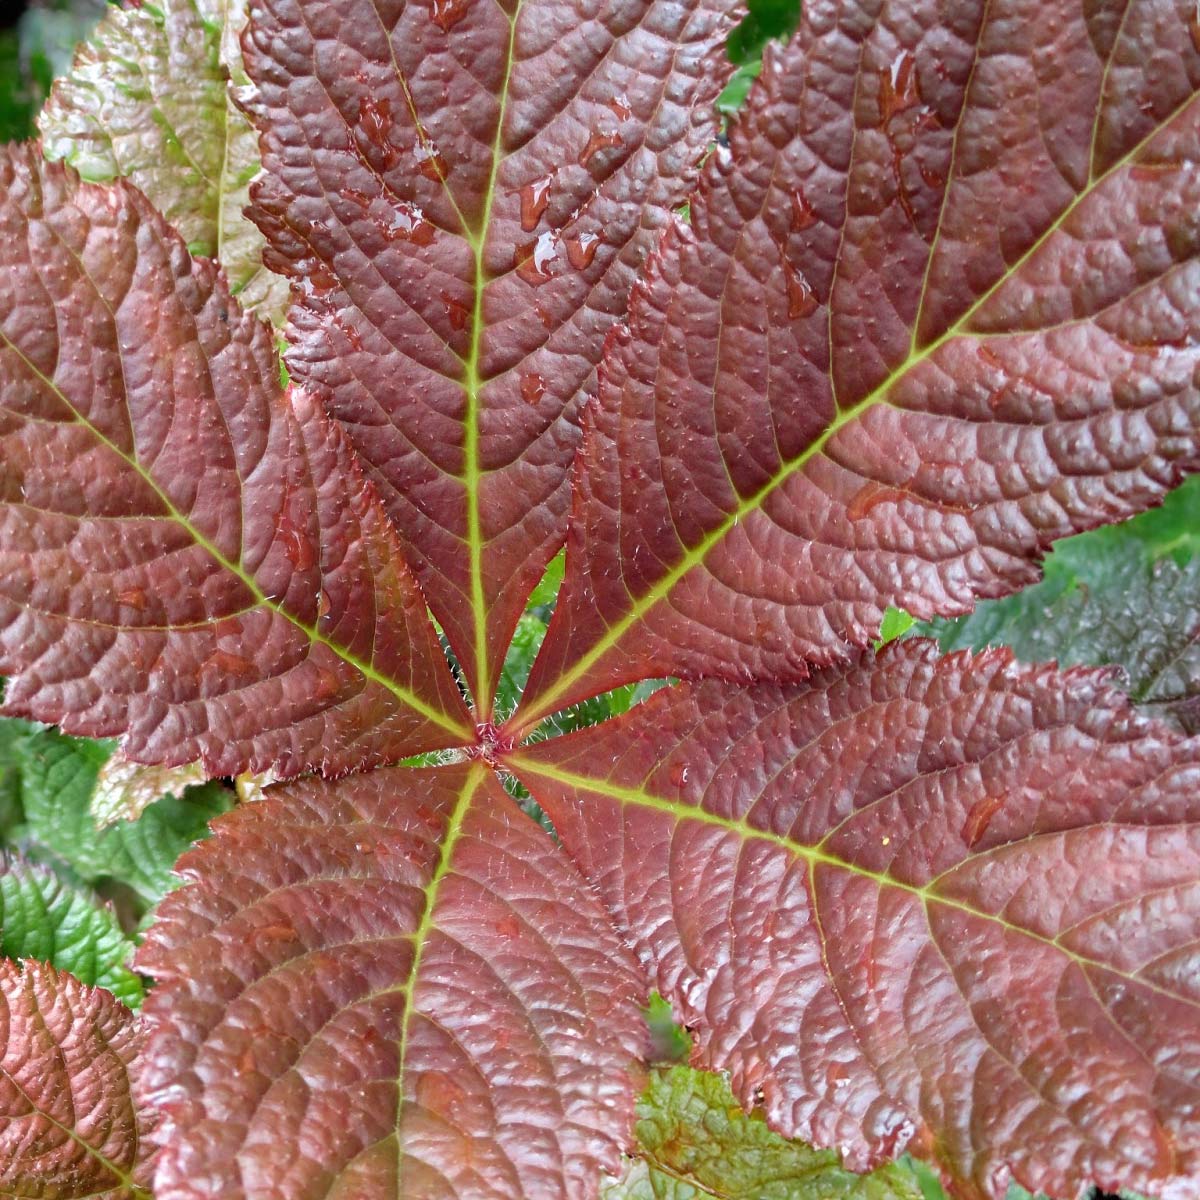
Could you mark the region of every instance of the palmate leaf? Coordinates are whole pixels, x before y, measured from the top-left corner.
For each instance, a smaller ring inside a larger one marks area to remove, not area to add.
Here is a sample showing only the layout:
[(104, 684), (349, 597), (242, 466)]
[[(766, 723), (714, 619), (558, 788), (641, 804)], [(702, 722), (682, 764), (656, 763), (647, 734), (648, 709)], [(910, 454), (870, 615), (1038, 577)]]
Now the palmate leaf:
[(74, 889), (45, 868), (17, 860), (0, 863), (0, 956), (11, 959), (31, 958), (46, 962), (87, 984), (105, 988), (126, 1005), (137, 1006), (143, 995), (141, 980), (125, 965), (133, 953), (133, 943), (124, 935), (114, 913), (82, 891)]
[(388, 768), (335, 783), (305, 782), (280, 788), (216, 822), (214, 836), (180, 863), (193, 882), (166, 898), (136, 962), (157, 980), (145, 1007), (151, 1023), (142, 1096), (164, 1119), (156, 1134), (155, 1196), (289, 1200), (325, 1195), (363, 1200), (504, 1198), (526, 1200), (594, 1197), (601, 1169), (616, 1172), (639, 1086), (636, 1062), (642, 1035), (636, 967), (594, 898), (550, 838), (511, 803), (491, 773), (478, 764), (428, 769)]
[(0, 670), (9, 675), (5, 709), (90, 736), (121, 733), (127, 754), (172, 765), (201, 759), (210, 775), (273, 768), (282, 775), (313, 768), (336, 772), (462, 741), (471, 727), (387, 522), (342, 438), (302, 392), (281, 393), (269, 327), (241, 313), (211, 264), (189, 259), (178, 237), (135, 189), (80, 184), (69, 170), (16, 147), (0, 156)]
[(907, 1149), (940, 1164), (961, 1197), (1003, 1197), (1009, 1178), (1056, 1197), (1075, 1197), (1092, 1182), (1183, 1200), (1200, 1185), (1200, 903), (1200, 744), (1142, 719), (1107, 689), (1105, 674), (1018, 667), (1006, 651), (938, 658), (934, 644), (914, 640), (788, 688), (705, 682), (664, 691), (617, 720), (511, 753), (510, 764), (554, 822), (562, 841), (693, 1036), (695, 1065), (727, 1072), (742, 1104), (760, 1104), (778, 1132), (842, 1150), (854, 1170)]
[(139, 1046), (131, 1013), (106, 991), (89, 987), (43, 963), (0, 960), (0, 1189), (5, 1195), (82, 1200), (150, 1200), (149, 1192), (137, 1183), (144, 1163), (145, 1140), (131, 1098), (130, 1070)]
[(779, 1137), (759, 1118), (745, 1115), (726, 1084), (718, 1075), (680, 1066), (654, 1073), (638, 1105), (635, 1154), (621, 1180), (601, 1189), (601, 1200), (922, 1200), (915, 1178), (905, 1167), (890, 1162), (867, 1176), (857, 1176), (841, 1168), (835, 1151), (820, 1151)]
[(727, 152), (713, 155), (686, 224), (671, 229), (631, 300), (629, 326), (610, 341), (586, 427), (562, 594), (514, 735), (556, 707), (647, 675), (792, 680), (874, 638), (889, 603), (922, 617), (965, 611), (977, 596), (1001, 595), (1037, 578), (1036, 560), (1054, 538), (1128, 515), (1148, 505), (1197, 465), (1200, 245), (1200, 44), (1188, 31), (1195, 7), (1172, 0), (1133, 0), (1121, 10), (1072, 0), (849, 3), (812, 0), (790, 49), (768, 56)]
[(288, 283), (263, 267), (261, 232), (243, 216), (251, 180), (260, 168), (257, 134), (234, 104), (227, 82), (245, 83), (236, 42), (245, 21), (244, 5), (235, 0), (163, 0), (163, 4), (110, 5), (99, 27), (79, 51), (69, 75), (57, 81), (37, 122), (46, 156), (66, 160), (91, 182), (126, 177), (139, 187), (185, 239), (193, 253), (218, 258), (242, 307), (281, 322), (287, 301)]
[(504, 650), (528, 594), (562, 540), (568, 502), (568, 472), (578, 440), (578, 414), (609, 328), (621, 317), (636, 270), (675, 206), (685, 200), (716, 124), (712, 103), (730, 69), (722, 51), (735, 0), (431, 0), (266, 0), (255, 12), (245, 50), (246, 67), (260, 94), (250, 108), (263, 134), (265, 179), (253, 189), (255, 217), (268, 237), (267, 265), (294, 278), (303, 296), (290, 315), (288, 369), (327, 404), (364, 458), (405, 543), (411, 564), (464, 672), (482, 721), (488, 719)]

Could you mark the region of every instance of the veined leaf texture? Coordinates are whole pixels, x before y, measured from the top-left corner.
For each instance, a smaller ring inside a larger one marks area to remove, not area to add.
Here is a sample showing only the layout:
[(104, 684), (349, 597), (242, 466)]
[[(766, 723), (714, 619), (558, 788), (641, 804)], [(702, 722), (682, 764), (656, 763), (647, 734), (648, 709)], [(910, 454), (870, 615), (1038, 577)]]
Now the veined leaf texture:
[[(799, 1179), (799, 1195), (908, 1196), (901, 1152), (929, 1161), (961, 1200), (1000, 1200), (1011, 1182), (1069, 1200), (1092, 1184), (1187, 1200), (1200, 1189), (1200, 743), (1189, 739), (1195, 572), (1134, 564), (1126, 603), (1161, 603), (1134, 698), (1171, 706), (1178, 724), (1153, 720), (1119, 694), (1114, 672), (1017, 663), (1007, 651), (942, 655), (924, 639), (869, 650), (886, 609), (949, 617), (1029, 584), (1052, 540), (1145, 510), (1200, 464), (1200, 21), (1190, 0), (811, 0), (789, 45), (770, 47), (742, 113), (722, 132), (713, 103), (729, 73), (723, 43), (742, 12), (724, 0), (252, 0), (237, 59), (238, 7), (172, 3), (114, 13), (42, 117), (46, 143), (0, 153), (0, 657), (7, 713), (121, 741), (118, 759), (47, 732), (20, 739), (28, 825), (52, 824), (59, 764), (63, 809), (86, 817), (105, 761), (120, 815), (140, 806), (138, 764), (204, 777), (252, 772), (285, 781), (220, 816), (159, 907), (133, 964), (150, 982), (140, 1016), (49, 965), (2, 966), (9, 1036), (0, 1075), (0, 1174), (19, 1194), (268, 1200), (592, 1200), (603, 1195), (740, 1196)], [(43, 871), (19, 866), (5, 908), (53, 899), (19, 944), (86, 947), (121, 941), (107, 914)], [(565, 543), (563, 587), (536, 608), (554, 614), (525, 689), (504, 658), (538, 579)], [(692, 1033), (692, 1068), (654, 1074), (641, 1009), (657, 990)], [(623, 715), (557, 738), (547, 718), (624, 685), (667, 679), (667, 687)], [(290, 284), (281, 372), (275, 331), (230, 292), (278, 276)], [(68, 839), (60, 857), (102, 870)]]

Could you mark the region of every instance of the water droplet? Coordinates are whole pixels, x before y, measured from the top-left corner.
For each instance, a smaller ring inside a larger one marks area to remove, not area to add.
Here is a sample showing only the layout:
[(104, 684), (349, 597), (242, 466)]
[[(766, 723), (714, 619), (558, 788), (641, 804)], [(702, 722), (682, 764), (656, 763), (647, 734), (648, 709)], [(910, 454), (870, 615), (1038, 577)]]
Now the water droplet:
[(435, 233), (433, 225), (426, 220), (422, 208), (398, 200), (395, 205), (390, 222), (384, 233), (390, 241), (407, 241), (419, 246), (428, 246), (433, 242)]
[(536, 314), (546, 329), (551, 329), (555, 322), (554, 315), (543, 304), (535, 304), (535, 311)]
[(322, 618), (326, 616), (331, 612), (332, 604), (329, 594), (325, 589), (321, 589), (318, 600), (318, 616)]
[(147, 601), (146, 591), (139, 587), (129, 587), (119, 591), (117, 598), (120, 604), (140, 611), (145, 609)]
[(596, 233), (585, 232), (574, 238), (567, 239), (566, 244), (568, 261), (573, 268), (580, 270), (587, 268), (593, 260), (599, 243), (599, 237)]
[(371, 197), (360, 190), (347, 187), (340, 189), (340, 195), (349, 200), (364, 211), (370, 208), (371, 201)]
[(982, 838), (992, 818), (1004, 803), (1005, 794), (994, 796), (986, 796), (974, 804), (966, 818), (962, 831), (962, 837), (969, 848), (974, 848)]
[(296, 525), (286, 509), (279, 514), (278, 531), (283, 540), (283, 547), (287, 557), (297, 571), (309, 570), (315, 563), (315, 555), (312, 543)]
[(1153, 182), (1160, 181), (1164, 175), (1172, 174), (1179, 171), (1183, 165), (1180, 160), (1158, 160), (1160, 161), (1137, 163), (1130, 168), (1130, 177), (1140, 182)]
[(348, 321), (340, 317), (335, 316), (334, 323), (350, 344), (351, 348), (356, 351), (362, 351), (364, 347), (363, 341), (356, 327)]
[(798, 188), (792, 191), (791, 226), (792, 231), (801, 231), (811, 227), (818, 219), (816, 212), (802, 189)]
[(791, 319), (801, 319), (812, 315), (819, 308), (819, 302), (815, 293), (803, 275), (785, 260), (784, 264), (788, 305), (788, 314)]
[(623, 145), (624, 139), (617, 131), (606, 132), (594, 130), (579, 158), (580, 165), (586, 167), (592, 158), (603, 150)]
[(522, 398), (527, 404), (534, 405), (540, 401), (545, 392), (546, 382), (543, 376), (536, 372), (526, 372), (521, 375), (520, 382), (520, 391)]
[(528, 233), (535, 229), (548, 203), (552, 179), (552, 175), (546, 175), (522, 186), (520, 190), (520, 216), (522, 229)]
[(301, 282), (304, 289), (316, 295), (325, 295), (336, 287), (338, 282), (336, 277), (332, 271), (325, 263), (315, 260), (311, 260)]
[(617, 95), (608, 101), (607, 105), (620, 121), (625, 121), (631, 119), (632, 115), (632, 108), (629, 100), (626, 94), (622, 92)]
[(433, 0), (431, 15), (434, 22), (444, 33), (448, 33), (450, 29), (465, 17), (471, 6), (472, 0)]
[(921, 100), (914, 56), (906, 49), (896, 56), (889, 69), (880, 72), (880, 123), (885, 126), (896, 115), (920, 103)]
[(671, 782), (675, 787), (680, 787), (686, 783), (688, 778), (688, 766), (683, 763), (677, 762), (670, 768), (669, 777)]
[(496, 932), (506, 939), (518, 937), (521, 931), (520, 921), (515, 914), (510, 913), (505, 915), (495, 922)]
[(386, 169), (394, 166), (399, 159), (399, 151), (388, 139), (394, 123), (390, 100), (386, 98), (377, 99), (369, 94), (360, 98), (359, 109), (358, 129), (366, 143), (382, 161), (382, 166)]
[(253, 662), (241, 655), (218, 648), (213, 651), (206, 659), (204, 663), (204, 668), (210, 668), (224, 675), (232, 675), (236, 677), (245, 677), (255, 672)]
[(465, 328), (469, 318), (469, 311), (466, 305), (453, 297), (449, 292), (441, 291), (441, 298), (445, 306), (447, 316), (453, 330), (460, 331)]
[(534, 241), (518, 247), (514, 253), (514, 266), (519, 276), (530, 284), (540, 284), (552, 278), (550, 267), (558, 253), (557, 235), (551, 231), (545, 231)]
[(414, 158), (417, 163), (419, 173), (425, 177), (440, 182), (446, 178), (447, 170), (446, 162), (438, 149), (437, 144), (427, 137), (414, 143), (412, 150)]
[(1189, 20), (1189, 30), (1192, 42), (1196, 51), (1200, 53), (1200, 5), (1192, 11)]

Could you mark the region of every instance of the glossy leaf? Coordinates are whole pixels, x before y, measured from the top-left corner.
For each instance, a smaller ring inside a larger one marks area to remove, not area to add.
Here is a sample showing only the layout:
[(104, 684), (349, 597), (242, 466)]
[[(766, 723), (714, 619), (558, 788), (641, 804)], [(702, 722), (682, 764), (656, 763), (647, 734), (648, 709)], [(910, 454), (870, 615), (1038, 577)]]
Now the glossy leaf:
[(83, 983), (105, 988), (126, 1005), (137, 1006), (143, 995), (141, 980), (125, 965), (133, 952), (133, 943), (125, 936), (112, 910), (100, 906), (94, 898), (69, 886), (45, 868), (16, 860), (0, 864), (0, 956), (11, 959), (37, 959), (69, 973)]
[(1056, 661), (1063, 665), (1114, 664), (1124, 669), (1124, 685), (1132, 699), (1157, 714), (1177, 721), (1191, 734), (1200, 729), (1200, 558), (1194, 559), (1183, 569), (1167, 558), (1152, 566), (1129, 562), (1104, 573), (1095, 583), (1082, 582), (1050, 604), (1024, 603), (1001, 611), (987, 610), (946, 631), (943, 650), (1008, 644), (1023, 661)]
[(631, 301), (629, 326), (611, 339), (586, 427), (562, 599), (528, 689), (533, 703), (515, 734), (555, 707), (646, 675), (789, 681), (872, 641), (890, 603), (921, 617), (953, 614), (1031, 582), (1051, 540), (1146, 508), (1197, 465), (1200, 248), (1200, 40), (1188, 30), (1195, 9), (1172, 0), (1132, 0), (1123, 18), (1079, 0), (845, 3), (812, 0), (789, 50), (772, 53), (724, 153), (712, 156), (686, 224), (671, 229)]
[(589, 391), (606, 332), (622, 314), (636, 270), (675, 206), (685, 199), (716, 124), (712, 104), (729, 70), (721, 49), (734, 0), (535, 0), (512, 6), (484, 0), (395, 1), (381, 7), (367, 0), (267, 0), (253, 13), (245, 64), (260, 94), (251, 109), (264, 137), (265, 180), (254, 188), (255, 216), (270, 241), (267, 265), (294, 278), (302, 298), (290, 316), (288, 369), (327, 404), (364, 457), (405, 542), (410, 560), (486, 720), (505, 647), (531, 589), (563, 537), (580, 402)]
[(201, 760), (210, 775), (273, 767), (283, 775), (315, 767), (334, 773), (461, 741), (470, 734), (465, 712), (387, 523), (342, 439), (301, 392), (280, 393), (270, 330), (240, 312), (211, 264), (189, 258), (178, 238), (134, 189), (81, 185), (67, 168), (41, 163), (31, 150), (9, 149), (0, 158), (0, 643), (6, 710), (91, 736), (121, 733), (127, 754), (166, 765)]
[(462, 764), (433, 770), (387, 769), (332, 784), (309, 782), (284, 787), (216, 822), (216, 835), (180, 863), (193, 883), (167, 898), (137, 962), (158, 981), (148, 997), (147, 1102), (163, 1113), (154, 1186), (156, 1200), (221, 1196), (289, 1200), (320, 1194), (375, 1200), (497, 1197), (518, 1200), (594, 1196), (601, 1169), (615, 1171), (639, 1086), (635, 1066), (642, 1030), (635, 964), (555, 843), (516, 809), (484, 768)]
[(134, 890), (146, 906), (153, 906), (177, 882), (172, 873), (178, 856), (206, 834), (209, 821), (232, 806), (231, 791), (217, 784), (191, 789), (183, 797), (165, 796), (154, 802), (134, 821), (122, 821), (102, 830), (91, 810), (100, 777), (110, 757), (109, 745), (66, 737), (52, 729), (29, 734), (12, 748), (18, 770), (21, 802), (25, 822), (16, 835), (32, 854), (66, 864), (82, 881), (93, 884), (112, 878)]
[(127, 178), (137, 185), (183, 237), (193, 253), (218, 258), (241, 305), (279, 322), (287, 303), (288, 283), (263, 267), (261, 232), (241, 214), (249, 199), (249, 183), (260, 169), (257, 134), (233, 102), (226, 79), (245, 83), (236, 41), (246, 18), (239, 0), (163, 0), (162, 4), (110, 5), (98, 29), (80, 48), (70, 74), (57, 81), (38, 122), (46, 157), (68, 162), (90, 181)]
[(143, 1157), (143, 1142), (131, 1098), (130, 1069), (139, 1045), (131, 1012), (105, 991), (87, 986), (43, 963), (0, 960), (0, 1187), (6, 1195), (78, 1200), (149, 1200), (149, 1192), (135, 1183)]
[(620, 1181), (601, 1190), (602, 1200), (922, 1200), (915, 1179), (904, 1167), (890, 1163), (863, 1177), (841, 1169), (836, 1151), (819, 1151), (773, 1134), (759, 1117), (744, 1114), (725, 1081), (716, 1075), (680, 1066), (653, 1074), (638, 1106), (636, 1154)]
[(1053, 1196), (1077, 1196), (1091, 1182), (1182, 1200), (1200, 1185), (1200, 1001), (1196, 958), (1200, 935), (1200, 744), (1138, 717), (1106, 687), (1106, 674), (1020, 667), (1004, 651), (939, 658), (930, 642), (902, 642), (790, 689), (709, 682), (666, 690), (618, 720), (512, 753), (511, 762), (651, 973), (651, 980), (695, 1037), (694, 1065), (727, 1072), (741, 1104), (761, 1104), (776, 1131), (840, 1148), (853, 1170), (907, 1149), (941, 1164), (962, 1197), (1003, 1197), (1010, 1178)]

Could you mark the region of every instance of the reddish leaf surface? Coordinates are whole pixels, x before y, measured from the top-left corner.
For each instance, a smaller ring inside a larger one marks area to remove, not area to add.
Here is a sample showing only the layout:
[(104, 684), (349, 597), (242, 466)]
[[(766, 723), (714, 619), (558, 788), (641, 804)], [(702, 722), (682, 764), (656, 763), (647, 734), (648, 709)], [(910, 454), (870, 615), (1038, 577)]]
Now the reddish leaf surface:
[(742, 1103), (761, 1102), (777, 1130), (824, 1145), (843, 1146), (853, 1167), (908, 1149), (939, 1161), (963, 1197), (1004, 1197), (1010, 1169), (1025, 1186), (1055, 1196), (1078, 1196), (1089, 1182), (1182, 1200), (1200, 1185), (1200, 884), (1200, 744), (1141, 718), (1106, 689), (1106, 673), (1017, 666), (1007, 651), (939, 658), (930, 642), (907, 642), (793, 688), (735, 688), (715, 680), (664, 691), (620, 719), (513, 753), (513, 765), (554, 821), (565, 845), (697, 1040), (696, 1064), (727, 1071)]
[(193, 883), (166, 899), (138, 963), (159, 980), (147, 1003), (146, 1101), (164, 1112), (154, 1188), (156, 1200), (231, 1196), (275, 1200), (325, 1195), (366, 1200), (508, 1197), (514, 1200), (594, 1196), (600, 1169), (616, 1172), (639, 1085), (633, 1067), (642, 1027), (634, 962), (577, 874), (549, 837), (517, 809), (483, 767), (462, 765), (426, 770), (392, 769), (331, 784), (307, 782), (281, 789), (215, 823), (216, 835), (180, 863)]
[(124, 734), (126, 752), (138, 759), (176, 764), (201, 758), (212, 774), (273, 768), (284, 774), (315, 767), (337, 772), (457, 742), (470, 735), (466, 715), (387, 521), (341, 436), (303, 394), (281, 392), (270, 328), (240, 312), (211, 263), (190, 260), (180, 240), (134, 188), (82, 186), (68, 169), (43, 163), (33, 149), (10, 149), (0, 159), (0, 668), (10, 676), (6, 709), (88, 735)]
[(588, 389), (607, 329), (623, 314), (635, 271), (674, 206), (686, 199), (715, 126), (712, 104), (730, 68), (721, 51), (734, 0), (532, 0), (520, 5), (480, 0), (373, 3), (369, 0), (266, 0), (255, 10), (245, 45), (246, 66), (259, 91), (251, 110), (264, 135), (265, 179), (256, 187), (254, 216), (268, 237), (267, 265), (296, 279), (299, 299), (291, 314), (289, 369), (320, 396), (365, 458), (406, 543), (410, 560), (486, 718), (506, 645), (525, 600), (565, 533), (567, 476), (578, 437), (578, 401)]
[(52, 1197), (57, 1200), (149, 1200), (149, 1193), (133, 1181), (145, 1151), (131, 1095), (130, 1071), (139, 1045), (133, 1014), (105, 990), (90, 987), (44, 963), (0, 960), (0, 1188), (5, 1196)]
[(1200, 46), (1194, 4), (1171, 0), (1085, 6), (1077, 0), (810, 2), (793, 46), (769, 59), (728, 152), (714, 155), (686, 225), (670, 231), (631, 303), (630, 327), (612, 342), (601, 370), (600, 400), (588, 422), (563, 595), (530, 687), (528, 720), (627, 680), (669, 675), (791, 681), (871, 640), (889, 603), (921, 616), (954, 613), (1032, 581), (1049, 541), (1149, 506), (1197, 463), (1200, 247)]

